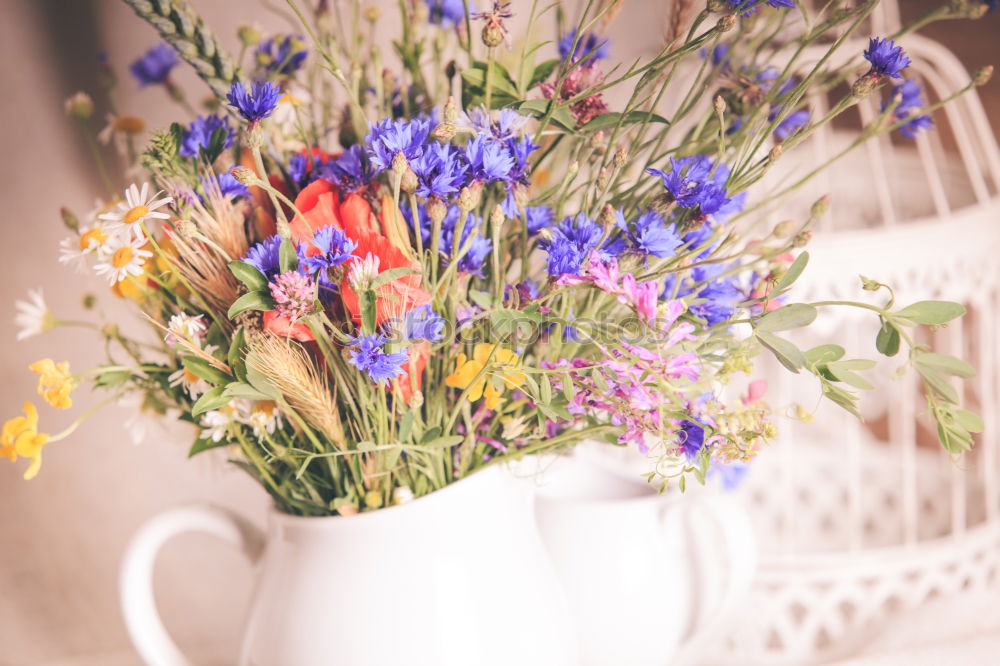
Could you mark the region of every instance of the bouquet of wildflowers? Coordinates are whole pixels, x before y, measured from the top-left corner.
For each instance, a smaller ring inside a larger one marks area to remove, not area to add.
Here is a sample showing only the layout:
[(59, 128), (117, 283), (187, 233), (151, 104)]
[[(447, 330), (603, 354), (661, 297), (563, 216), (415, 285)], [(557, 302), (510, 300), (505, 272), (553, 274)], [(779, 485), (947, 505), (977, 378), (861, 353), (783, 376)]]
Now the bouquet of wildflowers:
[[(287, 3), (301, 23), (301, 33), (264, 36), (254, 27), (240, 28), (241, 57), (233, 60), (187, 3), (176, 0), (127, 0), (165, 39), (130, 66), (143, 86), (162, 87), (184, 115), (178, 122), (145, 138), (142, 119), (114, 115), (97, 138), (113, 144), (129, 164), (130, 185), (109, 195), (84, 222), (64, 211), (71, 232), (60, 259), (104, 280), (115, 297), (132, 300), (150, 326), (148, 338), (129, 338), (114, 324), (101, 327), (109, 362), (81, 375), (48, 358), (32, 364), (45, 403), (70, 409), (73, 389), (85, 380), (135, 410), (190, 422), (197, 433), (189, 454), (224, 447), (233, 462), (259, 481), (282, 511), (305, 515), (364, 512), (424, 495), (501, 460), (562, 449), (586, 437), (650, 452), (651, 480), (660, 484), (748, 463), (776, 433), (753, 363), (760, 352), (774, 356), (788, 371), (813, 373), (824, 396), (853, 413), (872, 360), (848, 358), (836, 343), (801, 350), (782, 332), (809, 325), (820, 308), (858, 305), (880, 319), (877, 352), (893, 357), (903, 347), (923, 386), (942, 444), (954, 454), (969, 448), (981, 421), (960, 406), (949, 378), (972, 376), (969, 365), (914, 343), (913, 327), (944, 324), (964, 313), (959, 304), (927, 300), (897, 309), (890, 288), (865, 277), (858, 288), (889, 293), (885, 305), (793, 302), (793, 284), (806, 266), (810, 224), (828, 208), (821, 198), (807, 219), (782, 223), (760, 237), (754, 211), (781, 193), (754, 195), (754, 185), (786, 151), (869, 95), (882, 95), (881, 115), (854, 142), (892, 131), (907, 137), (932, 128), (931, 113), (916, 82), (907, 78), (906, 33), (874, 37), (849, 57), (842, 52), (878, 2), (824, 2), (814, 10), (792, 0), (674, 0), (667, 38), (656, 56), (627, 66), (610, 64), (613, 51), (604, 34), (623, 4), (613, 0), (565, 3), (405, 0), (392, 56), (379, 50), (380, 9), (358, 3)], [(44, 435), (31, 402), (3, 428), (0, 451), (12, 460), (30, 459), (25, 477), (37, 474), (43, 449), (73, 431)], [(170, 77), (182, 60), (193, 66), (214, 94), (198, 112)], [(64, 324), (36, 293), (17, 315), (23, 337)], [(919, 21), (983, 15), (989, 2), (952, 1)], [(807, 95), (845, 90), (824, 118), (810, 116)], [(93, 102), (82, 92), (67, 102), (67, 111), (89, 131)], [(826, 55), (805, 66), (806, 49), (821, 49)], [(524, 30), (512, 30), (514, 11), (528, 18)], [(986, 69), (956, 95), (989, 77)]]

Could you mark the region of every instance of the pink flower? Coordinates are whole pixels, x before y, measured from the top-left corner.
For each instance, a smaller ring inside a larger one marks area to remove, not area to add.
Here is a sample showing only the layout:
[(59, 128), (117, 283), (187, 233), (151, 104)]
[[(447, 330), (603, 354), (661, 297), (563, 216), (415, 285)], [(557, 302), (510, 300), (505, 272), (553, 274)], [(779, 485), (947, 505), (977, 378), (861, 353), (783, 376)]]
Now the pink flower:
[(310, 313), (314, 310), (314, 304), (315, 296), (313, 284), (307, 277), (295, 271), (289, 271), (275, 277), (270, 286), (271, 294), (276, 304), (275, 310), (279, 316), (295, 321)]

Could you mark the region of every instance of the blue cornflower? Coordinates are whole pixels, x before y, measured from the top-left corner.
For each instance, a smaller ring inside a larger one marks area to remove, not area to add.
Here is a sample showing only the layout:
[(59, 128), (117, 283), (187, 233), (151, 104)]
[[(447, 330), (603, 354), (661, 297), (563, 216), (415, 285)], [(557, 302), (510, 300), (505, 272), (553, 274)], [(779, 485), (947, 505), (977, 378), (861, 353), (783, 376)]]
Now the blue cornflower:
[(233, 143), (235, 132), (230, 126), (228, 117), (222, 117), (214, 115), (203, 117), (199, 115), (190, 125), (184, 134), (177, 152), (182, 157), (190, 158), (198, 157), (200, 149), (206, 148), (210, 145), (213, 134), (217, 130), (223, 130), (225, 134), (223, 145), (223, 149), (229, 148)]
[(511, 137), (505, 141), (505, 145), (509, 154), (513, 157), (514, 163), (508, 176), (510, 181), (515, 181), (527, 185), (530, 181), (530, 167), (528, 160), (531, 153), (537, 150), (539, 146), (535, 144), (526, 136), (516, 139)]
[(263, 42), (256, 48), (255, 59), (258, 67), (269, 72), (277, 72), (284, 75), (290, 75), (301, 67), (307, 55), (307, 51), (303, 38), (299, 35), (288, 35), (278, 42), (273, 38)]
[(351, 339), (349, 344), (353, 347), (349, 362), (360, 370), (367, 373), (371, 380), (377, 384), (381, 384), (397, 377), (404, 372), (402, 367), (408, 360), (408, 355), (405, 351), (386, 355), (383, 346), (389, 337), (382, 335), (360, 335)]
[(444, 335), (445, 321), (443, 317), (432, 310), (430, 305), (425, 305), (413, 309), (404, 314), (402, 325), (403, 336), (407, 341), (422, 340), (436, 342), (440, 341)]
[[(457, 26), (463, 23), (465, 19), (465, 8), (463, 0), (425, 0), (429, 11), (429, 22), (433, 24), (441, 25), (446, 27)], [(470, 15), (476, 11), (475, 6), (470, 1), (469, 6)]]
[(567, 217), (556, 226), (551, 228), (551, 239), (545, 241), (539, 245), (548, 253), (547, 272), (554, 278), (565, 274), (578, 275), (591, 252), (597, 249), (604, 234), (602, 227), (581, 212), (574, 218)]
[(665, 187), (680, 207), (690, 209), (699, 208), (702, 214), (713, 214), (731, 201), (726, 195), (725, 185), (729, 172), (728, 168), (722, 164), (716, 165), (707, 155), (682, 158), (670, 158), (671, 171), (667, 172), (654, 169), (647, 169), (647, 173), (661, 177)]
[[(900, 126), (899, 131), (906, 138), (914, 139), (921, 130), (928, 129), (933, 126), (933, 121), (930, 116), (918, 113), (926, 106), (919, 83), (912, 79), (907, 79), (902, 84), (892, 87), (890, 99), (894, 98), (897, 94), (901, 96), (901, 100), (894, 113), (895, 120), (900, 122), (906, 120), (905, 124)], [(882, 103), (882, 111), (887, 107), (887, 103)]]
[(551, 226), (554, 220), (554, 213), (551, 208), (544, 206), (534, 206), (526, 209), (527, 230), (530, 235), (534, 235), (543, 229)]
[(308, 160), (304, 155), (296, 154), (289, 159), (288, 170), (289, 178), (296, 187), (302, 187), (308, 183), (305, 182), (310, 170)]
[(697, 293), (696, 299), (704, 301), (691, 306), (689, 310), (692, 314), (705, 320), (708, 326), (715, 326), (731, 319), (736, 310), (736, 304), (743, 300), (743, 296), (738, 287), (734, 277), (724, 278), (718, 277), (726, 268), (717, 264), (708, 266), (698, 267), (692, 270), (692, 279), (697, 283), (705, 283)]
[[(558, 47), (559, 53), (562, 59), (575, 62), (586, 56), (585, 65), (593, 65), (596, 61), (609, 58), (609, 41), (589, 32), (585, 33), (577, 40), (577, 29), (574, 27), (559, 40)], [(574, 49), (574, 40), (576, 44)]]
[[(459, 246), (459, 250), (469, 244), (469, 249), (458, 262), (457, 269), (461, 272), (481, 276), (484, 262), (492, 250), (492, 241), (478, 233), (482, 223), (482, 218), (470, 213), (466, 218), (463, 226)], [(439, 243), (439, 249), (442, 263), (446, 264), (450, 261), (454, 244), (455, 228), (461, 215), (460, 209), (454, 205), (448, 207), (445, 217), (442, 221)], [(402, 205), (401, 210), (404, 217), (421, 237), (424, 247), (430, 247), (432, 224), (424, 205), (418, 205), (415, 217), (407, 205)]]
[(204, 189), (209, 183), (209, 177), (214, 179), (223, 197), (230, 199), (234, 199), (249, 196), (249, 191), (247, 187), (236, 180), (228, 170), (227, 170), (216, 176), (212, 176), (200, 179)]
[(327, 225), (317, 231), (311, 241), (302, 243), (299, 247), (300, 263), (300, 268), (307, 276), (325, 278), (327, 269), (340, 265), (355, 257), (353, 252), (357, 247), (357, 243), (346, 236), (343, 231), (331, 225)]
[(408, 162), (422, 155), (432, 127), (432, 121), (428, 118), (417, 118), (407, 121), (393, 121), (390, 117), (371, 127), (365, 141), (365, 146), (371, 163), (377, 173), (391, 168), (393, 159), (398, 153), (402, 153)]
[(444, 200), (458, 191), (467, 181), (468, 168), (457, 148), (449, 144), (434, 143), (428, 146), (421, 155), (408, 163), (417, 177), (419, 183), (415, 192), (418, 196), (427, 199), (434, 197)]
[(255, 82), (248, 88), (239, 82), (234, 82), (227, 96), (230, 106), (236, 109), (245, 120), (251, 123), (258, 122), (272, 113), (281, 97), (280, 89), (272, 82)]
[(712, 65), (725, 71), (730, 70), (730, 53), (731, 47), (726, 44), (718, 44), (710, 50), (706, 48), (702, 48), (698, 53), (704, 58), (709, 58)]
[(676, 255), (676, 250), (683, 242), (672, 225), (668, 225), (658, 213), (650, 212), (643, 214), (630, 225), (626, 222), (620, 210), (617, 214), (617, 224), (623, 231), (633, 250), (644, 255), (650, 255), (660, 258), (668, 258)]
[[(774, 130), (774, 134), (777, 139), (783, 141), (800, 130), (808, 124), (810, 120), (810, 112), (804, 109), (800, 109), (788, 115)], [(777, 116), (777, 112), (773, 112), (769, 117), (769, 121), (773, 121)]]
[(504, 143), (490, 139), (483, 135), (477, 135), (468, 142), (464, 150), (464, 154), (470, 168), (470, 176), (475, 180), (485, 182), (510, 182), (512, 173), (515, 166), (515, 160)]
[(997, 10), (998, 6), (1000, 6), (1000, 0), (986, 0), (986, 4), (989, 12), (993, 12)]
[(683, 450), (685, 457), (690, 461), (696, 458), (705, 445), (705, 430), (706, 424), (696, 419), (681, 421), (679, 429), (677, 433), (679, 447)]
[(241, 261), (258, 269), (270, 283), (281, 272), (280, 265), (279, 252), (282, 240), (278, 235), (273, 235), (250, 248), (246, 257)]
[(169, 77), (170, 71), (180, 62), (174, 49), (165, 43), (160, 43), (150, 49), (142, 56), (129, 65), (129, 70), (142, 87), (149, 85), (166, 83)]
[(871, 69), (869, 73), (897, 79), (901, 79), (901, 72), (910, 65), (911, 61), (900, 46), (896, 46), (895, 42), (891, 39), (871, 38), (868, 49), (864, 52), (864, 58), (871, 63)]
[(349, 193), (354, 192), (368, 185), (374, 176), (374, 172), (362, 147), (356, 144), (343, 152), (340, 157), (323, 165), (320, 169), (320, 177), (336, 185), (342, 193)]
[(748, 16), (755, 12), (761, 5), (765, 4), (768, 6), (776, 8), (795, 8), (794, 0), (728, 0), (729, 4), (736, 10), (742, 12), (744, 16)]

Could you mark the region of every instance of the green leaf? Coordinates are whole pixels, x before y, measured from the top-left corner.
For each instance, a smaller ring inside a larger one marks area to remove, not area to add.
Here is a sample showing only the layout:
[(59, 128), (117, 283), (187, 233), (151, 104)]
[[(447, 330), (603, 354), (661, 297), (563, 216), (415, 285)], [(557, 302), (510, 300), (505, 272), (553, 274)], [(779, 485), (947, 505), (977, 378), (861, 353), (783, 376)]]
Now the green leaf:
[(542, 62), (535, 67), (531, 75), (526, 90), (530, 90), (547, 79), (561, 62), (561, 59), (551, 59)]
[(794, 373), (798, 373), (799, 369), (806, 365), (806, 359), (802, 352), (792, 343), (780, 337), (765, 331), (756, 331), (756, 338), (764, 347), (768, 349), (785, 368)]
[(488, 310), (496, 305), (496, 300), (492, 295), (487, 292), (475, 290), (470, 290), (468, 294), (470, 299), (477, 305), (485, 310)]
[(261, 291), (267, 288), (268, 282), (266, 278), (257, 268), (242, 261), (237, 260), (229, 263), (229, 268), (235, 277), (243, 283), (251, 292), (256, 291)]
[(899, 331), (894, 324), (886, 320), (882, 324), (876, 338), (876, 349), (882, 354), (888, 357), (892, 357), (896, 355), (900, 348), (901, 337)]
[(433, 426), (427, 430), (421, 440), (421, 444), (425, 444), (439, 437), (442, 431), (441, 426)]
[(227, 354), (227, 363), (233, 371), (235, 376), (242, 381), (245, 379), (246, 371), (244, 357), (243, 359), (245, 344), (245, 331), (243, 327), (239, 327), (236, 331), (230, 344)]
[(581, 127), (579, 131), (585, 133), (608, 129), (616, 126), (620, 123), (622, 126), (634, 124), (648, 124), (657, 123), (669, 125), (669, 121), (665, 118), (656, 114), (639, 111), (632, 111), (625, 114), (618, 112), (610, 112), (597, 117)]
[(98, 375), (95, 381), (96, 386), (108, 389), (114, 389), (123, 385), (133, 375), (130, 370), (111, 370), (113, 371), (102, 372)]
[[(529, 100), (518, 105), (518, 110), (523, 113), (533, 115), (538, 118), (544, 117), (548, 111), (549, 107), (555, 102), (548, 100)], [(564, 106), (557, 109), (551, 117), (552, 121), (564, 129), (570, 132), (576, 132), (575, 121), (568, 107)]]
[(818, 314), (815, 307), (802, 303), (789, 304), (767, 313), (757, 320), (756, 327), (758, 331), (768, 332), (788, 330), (806, 326), (813, 322)]
[(572, 402), (575, 397), (576, 391), (574, 383), (571, 375), (568, 373), (559, 378), (562, 384), (562, 392), (568, 402)]
[(964, 315), (966, 311), (964, 307), (957, 302), (929, 300), (916, 302), (892, 314), (893, 317), (905, 319), (919, 324), (932, 325), (938, 325), (946, 323)]
[(215, 386), (228, 384), (232, 381), (232, 377), (203, 359), (191, 356), (186, 356), (181, 359), (183, 366), (200, 378), (204, 379)]
[(240, 314), (249, 310), (266, 311), (273, 310), (275, 305), (271, 295), (263, 291), (254, 291), (243, 295), (236, 300), (230, 307), (227, 313), (228, 319), (233, 319)]
[(980, 417), (975, 413), (967, 410), (957, 409), (953, 413), (954, 418), (957, 423), (970, 432), (981, 433), (984, 429), (984, 425)]
[(191, 409), (192, 416), (197, 416), (207, 411), (215, 410), (224, 406), (230, 402), (231, 398), (225, 395), (226, 388), (221, 386), (216, 386), (200, 396)]
[(202, 452), (216, 448), (228, 446), (231, 443), (225, 438), (217, 442), (210, 439), (200, 438), (194, 442), (188, 453), (189, 458), (194, 456)]
[(435, 448), (449, 448), (463, 442), (465, 437), (458, 435), (439, 437), (423, 443), (424, 446)]
[(223, 395), (231, 399), (241, 398), (258, 401), (273, 400), (272, 396), (263, 393), (247, 383), (239, 382), (232, 382), (225, 387)]
[(791, 286), (799, 277), (807, 265), (809, 260), (809, 253), (803, 250), (796, 258), (776, 285), (774, 291), (779, 292)]
[(248, 361), (246, 371), (246, 379), (248, 384), (269, 399), (277, 401), (281, 399), (281, 393), (265, 376), (259, 373)]
[(845, 355), (845, 351), (843, 347), (833, 344), (824, 344), (810, 349), (805, 352), (805, 358), (810, 365), (818, 363), (826, 363), (839, 360)]
[(547, 405), (551, 403), (552, 397), (552, 387), (547, 374), (541, 375), (540, 388), (540, 400)]
[(855, 373), (854, 370), (866, 370), (876, 366), (873, 361), (862, 359), (855, 359), (853, 360), (839, 361), (829, 362), (825, 367), (837, 380), (848, 384), (856, 388), (864, 390), (871, 390), (875, 387), (863, 377)]
[(404, 442), (409, 440), (412, 433), (412, 429), (414, 418), (414, 411), (407, 411), (400, 420), (400, 424), (398, 434), (399, 439)]
[(279, 249), (279, 268), (282, 273), (296, 270), (298, 266), (298, 258), (293, 243), (288, 239), (282, 239)]
[(824, 382), (822, 390), (824, 396), (856, 417), (860, 419), (861, 415), (857, 408), (857, 396), (842, 388), (834, 385), (828, 382)]
[(960, 397), (956, 389), (954, 388), (946, 377), (935, 370), (927, 366), (921, 366), (915, 363), (917, 369), (927, 386), (947, 401), (956, 404), (960, 402)]
[(419, 271), (406, 267), (400, 267), (381, 272), (371, 281), (370, 290), (376, 290), (390, 282), (408, 275), (420, 273)]
[(928, 352), (920, 354), (913, 359), (913, 363), (918, 367), (929, 368), (944, 374), (968, 379), (976, 375), (975, 369), (965, 361), (949, 355)]

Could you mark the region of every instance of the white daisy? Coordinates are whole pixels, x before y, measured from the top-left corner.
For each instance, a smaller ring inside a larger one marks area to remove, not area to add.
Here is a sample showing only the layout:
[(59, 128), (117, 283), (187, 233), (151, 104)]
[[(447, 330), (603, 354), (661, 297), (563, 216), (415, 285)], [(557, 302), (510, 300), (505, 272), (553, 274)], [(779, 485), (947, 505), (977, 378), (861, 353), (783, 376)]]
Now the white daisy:
[(208, 411), (203, 414), (201, 420), (202, 431), (201, 438), (210, 439), (214, 442), (219, 442), (224, 438), (228, 437), (231, 424), (239, 422), (239, 412), (244, 410), (239, 409), (239, 405), (233, 405), (241, 401), (235, 401), (218, 410)]
[(106, 221), (108, 230), (117, 233), (121, 230), (127, 230), (129, 234), (141, 235), (141, 226), (144, 221), (154, 219), (169, 219), (170, 215), (156, 210), (170, 203), (174, 200), (169, 196), (158, 198), (162, 191), (157, 192), (150, 197), (150, 183), (143, 183), (141, 190), (133, 183), (125, 191), (125, 201), (118, 204), (114, 210), (99, 216), (100, 219)]
[(152, 257), (152, 252), (143, 249), (144, 239), (112, 236), (103, 243), (102, 250), (100, 254), (101, 260), (93, 268), (98, 275), (108, 274), (110, 284), (114, 285), (130, 276), (139, 276), (143, 274), (145, 262)]
[(80, 228), (78, 235), (69, 237), (61, 241), (59, 263), (70, 265), (81, 271), (86, 266), (87, 258), (98, 255), (111, 234), (102, 224), (98, 223)]
[(300, 122), (298, 118), (299, 113), (307, 111), (312, 99), (309, 92), (303, 88), (296, 86), (285, 93), (279, 100), (272, 114), (269, 125), (279, 131), (275, 132), (273, 137), (281, 150), (297, 150), (306, 146), (300, 138), (299, 130)]
[(197, 399), (211, 388), (207, 381), (193, 373), (184, 366), (168, 376), (168, 380), (171, 387), (181, 386), (188, 394), (193, 399)]
[(152, 437), (158, 440), (162, 440), (170, 435), (168, 425), (175, 423), (180, 416), (180, 411), (173, 408), (168, 408), (162, 413), (150, 407), (145, 407), (145, 396), (137, 392), (125, 395), (115, 403), (129, 412), (128, 418), (124, 420), (124, 425), (134, 445), (139, 445)]
[(172, 347), (176, 345), (179, 339), (187, 340), (199, 347), (201, 346), (201, 336), (208, 330), (203, 315), (192, 316), (184, 313), (180, 313), (171, 317), (168, 323), (168, 332), (165, 336), (164, 340), (168, 346)]
[(20, 341), (43, 333), (54, 328), (57, 322), (53, 313), (47, 308), (41, 288), (36, 290), (29, 290), (28, 295), (31, 302), (19, 300), (15, 302), (16, 313), (15, 318), (15, 325), (20, 329), (17, 334), (17, 340)]
[(263, 438), (265, 433), (269, 434), (273, 434), (275, 430), (283, 425), (281, 414), (276, 408), (276, 404), (272, 401), (258, 401), (253, 404), (248, 413), (241, 414), (241, 420), (247, 425), (252, 427), (255, 436), (259, 439)]

